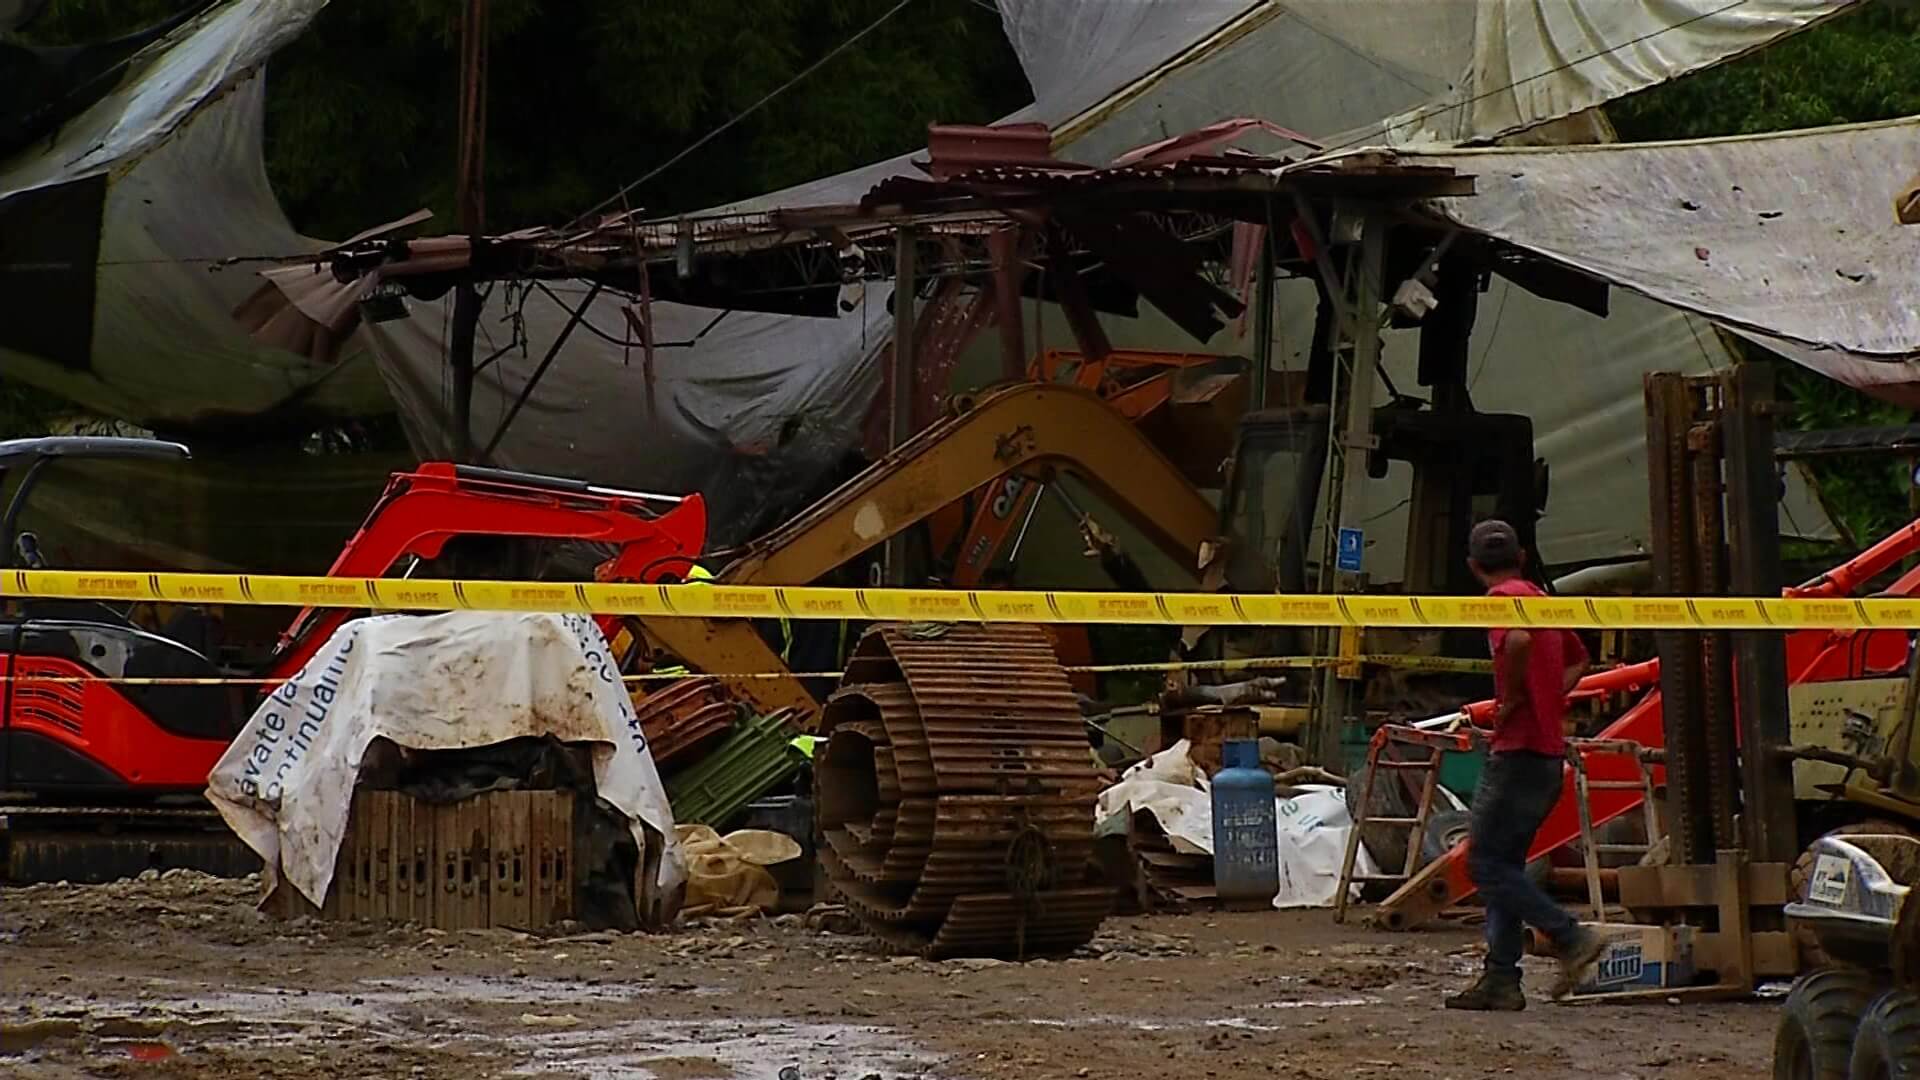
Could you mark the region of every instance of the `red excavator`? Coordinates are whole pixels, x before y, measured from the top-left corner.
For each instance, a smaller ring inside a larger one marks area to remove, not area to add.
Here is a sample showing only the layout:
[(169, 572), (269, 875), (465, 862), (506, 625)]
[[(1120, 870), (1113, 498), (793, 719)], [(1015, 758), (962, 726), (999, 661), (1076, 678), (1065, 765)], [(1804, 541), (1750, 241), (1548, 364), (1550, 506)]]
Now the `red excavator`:
[[(303, 609), (284, 632), (265, 671), (226, 671), (211, 657), (194, 608), (176, 608), (160, 634), (138, 626), (131, 610), (93, 602), (27, 600), (12, 603), (0, 622), (0, 798), (0, 880), (110, 878), (154, 864), (224, 866), (219, 832), (176, 827), (207, 815), (198, 800), (209, 771), (250, 714), (257, 695), (214, 683), (114, 680), (189, 680), (244, 675), (274, 683), (294, 675), (354, 611)], [(517, 540), (583, 542), (615, 549), (593, 572), (598, 580), (649, 581), (682, 576), (704, 545), (707, 523), (703, 500), (603, 488), (575, 480), (438, 462), (395, 474), (328, 574), (358, 578), (408, 574), (430, 562)], [(109, 458), (179, 461), (190, 456), (185, 446), (148, 438), (54, 437), (0, 442), (0, 473), (24, 469), (0, 526), (15, 568), (47, 567), (37, 536), (17, 530), (21, 512), (45, 469), (64, 459)]]

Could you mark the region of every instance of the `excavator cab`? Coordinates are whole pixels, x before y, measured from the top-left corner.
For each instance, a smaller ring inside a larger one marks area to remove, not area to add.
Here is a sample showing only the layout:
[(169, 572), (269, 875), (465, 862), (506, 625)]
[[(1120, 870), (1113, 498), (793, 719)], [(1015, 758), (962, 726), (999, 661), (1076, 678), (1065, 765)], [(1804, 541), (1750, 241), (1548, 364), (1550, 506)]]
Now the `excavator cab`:
[[(1465, 594), (1477, 589), (1465, 564), (1466, 538), (1475, 520), (1500, 516), (1515, 526), (1525, 547), (1534, 550), (1535, 527), (1546, 493), (1544, 466), (1534, 460), (1531, 420), (1523, 415), (1419, 410), (1393, 404), (1376, 410), (1371, 422), (1377, 445), (1366, 458), (1370, 478), (1384, 479), (1395, 462), (1412, 467), (1405, 559), (1399, 568), (1370, 567), (1372, 580), (1408, 593)], [(1242, 420), (1223, 503), (1223, 533), (1231, 538), (1226, 573), (1232, 592), (1309, 592), (1317, 583), (1321, 490), (1330, 445), (1329, 408), (1317, 405), (1250, 412)]]
[[(169, 771), (170, 763), (211, 739), (225, 744), (245, 717), (226, 687), (217, 685), (111, 684), (106, 679), (217, 677), (221, 672), (201, 648), (136, 626), (129, 611), (100, 602), (26, 599), (9, 602), (0, 627), (0, 739), (0, 791), (109, 792)], [(47, 437), (0, 442), (0, 473), (20, 475), (0, 523), (10, 569), (53, 569), (37, 534), (19, 529), (22, 514), (46, 469), (65, 459), (110, 459), (179, 462), (191, 457), (186, 446), (164, 440), (111, 437)]]
[[(200, 790), (208, 772), (256, 705), (255, 691), (211, 681), (227, 674), (209, 657), (199, 609), (175, 606), (158, 634), (135, 624), (129, 613), (103, 603), (27, 600), (12, 602), (0, 626), (0, 791), (53, 800), (125, 801)], [(683, 573), (705, 543), (706, 514), (703, 500), (598, 487), (584, 481), (433, 461), (395, 476), (327, 573), (331, 576), (374, 578), (453, 568), (506, 577), (498, 565), (477, 565), (522, 541), (586, 546), (594, 575), (602, 580), (651, 581)], [(0, 526), (15, 569), (49, 568), (38, 538), (18, 531), (21, 510), (44, 469), (59, 458), (188, 459), (186, 446), (151, 439), (49, 438), (0, 443), (0, 470), (26, 468)], [(341, 609), (308, 609), (296, 614), (266, 670), (245, 673), (276, 681), (291, 677), (353, 612)], [(611, 638), (617, 629), (609, 618), (602, 623)]]

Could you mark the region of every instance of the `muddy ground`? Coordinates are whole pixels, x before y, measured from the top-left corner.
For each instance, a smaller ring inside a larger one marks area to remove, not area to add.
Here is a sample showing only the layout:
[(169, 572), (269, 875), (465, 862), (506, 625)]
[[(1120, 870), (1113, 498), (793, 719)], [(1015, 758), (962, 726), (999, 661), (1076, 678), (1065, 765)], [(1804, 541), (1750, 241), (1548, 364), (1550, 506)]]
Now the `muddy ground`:
[[(1766, 1074), (1774, 1005), (1533, 1006), (1518, 1015), (1444, 1013), (1439, 998), (1477, 969), (1474, 934), (1466, 929), (1397, 936), (1334, 926), (1325, 911), (1111, 919), (1093, 946), (1068, 959), (1019, 965), (981, 961), (933, 963), (885, 956), (866, 938), (807, 929), (797, 917), (694, 925), (664, 935), (465, 933), (268, 919), (253, 910), (254, 885), (179, 872), (162, 881), (0, 889), (0, 1077), (389, 1077), (458, 1080), (497, 1076), (655, 1077), (659, 1080), (863, 1080), (1063, 1077), (1095, 1080), (1389, 1077), (1666, 1078), (1670, 1080), (1729, 1080)], [(1536, 994), (1549, 974), (1544, 963), (1531, 974)]]

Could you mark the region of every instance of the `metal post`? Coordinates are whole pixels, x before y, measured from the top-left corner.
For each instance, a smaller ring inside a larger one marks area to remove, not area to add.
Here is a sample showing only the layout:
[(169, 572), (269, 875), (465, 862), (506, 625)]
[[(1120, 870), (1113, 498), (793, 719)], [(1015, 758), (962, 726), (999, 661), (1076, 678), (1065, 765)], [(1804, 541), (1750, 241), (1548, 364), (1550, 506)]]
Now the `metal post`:
[(1257, 256), (1254, 322), (1254, 352), (1250, 397), (1255, 409), (1272, 408), (1275, 403), (1269, 400), (1273, 352), (1273, 312), (1275, 283), (1271, 235), (1263, 228)]
[[(1377, 364), (1380, 356), (1379, 307), (1384, 284), (1385, 241), (1389, 224), (1384, 214), (1368, 209), (1362, 222), (1358, 260), (1351, 262), (1339, 326), (1350, 341), (1343, 389), (1338, 356), (1335, 365), (1336, 390), (1344, 389), (1344, 416), (1341, 393), (1335, 393), (1327, 503), (1334, 510), (1324, 542), (1321, 580), (1326, 591), (1337, 593), (1358, 591), (1363, 575), (1336, 570), (1339, 530), (1363, 528), (1365, 460), (1375, 443), (1371, 427)], [(1340, 765), (1342, 727), (1357, 706), (1364, 715), (1364, 702), (1359, 700), (1359, 684), (1343, 678), (1336, 667), (1325, 672), (1320, 707), (1311, 719), (1313, 727), (1309, 748), (1314, 760), (1334, 769)]]
[[(915, 375), (917, 260), (917, 232), (912, 226), (901, 226), (896, 231), (895, 287), (893, 297), (894, 326), (889, 377), (889, 449), (896, 449), (912, 437), (912, 406)], [(906, 533), (901, 532), (889, 539), (883, 548), (883, 567), (887, 585), (902, 586), (907, 583)]]
[[(1703, 631), (1690, 636), (1701, 658), (1700, 729), (1704, 740), (1708, 806), (1715, 848), (1742, 846), (1735, 836), (1739, 797), (1732, 645), (1725, 631)], [(1689, 595), (1724, 595), (1729, 585), (1725, 552), (1724, 490), (1722, 483), (1722, 439), (1718, 405), (1709, 405), (1705, 418), (1686, 432), (1693, 536), (1694, 576), (1687, 591)]]
[[(482, 230), (484, 217), (484, 174), (488, 0), (468, 0), (460, 22), (461, 61), (458, 110), (459, 132), (455, 201), (459, 228), (473, 241)], [(449, 390), (451, 396), (452, 456), (457, 462), (470, 462), (472, 455), (471, 409), (474, 383), (474, 345), (481, 308), (478, 292), (470, 280), (456, 284), (448, 342)]]
[(1020, 229), (1011, 227), (993, 232), (988, 236), (988, 246), (994, 267), (994, 295), (995, 311), (1001, 344), (1003, 378), (1011, 382), (1024, 378), (1028, 367), (1028, 357), (1025, 345), (1020, 288), (1024, 271), (1020, 256), (1022, 241)]
[[(1673, 814), (1669, 825), (1675, 863), (1701, 865), (1713, 862), (1715, 852), (1703, 710), (1704, 671), (1698, 641), (1688, 632), (1664, 631), (1655, 635), (1661, 661), (1662, 714), (1668, 762), (1667, 780)], [(1692, 525), (1692, 482), (1685, 440), (1692, 421), (1691, 394), (1685, 377), (1674, 373), (1649, 373), (1645, 378), (1647, 417), (1647, 455), (1650, 484), (1652, 559), (1655, 593), (1666, 596), (1696, 596)]]
[[(1783, 586), (1777, 507), (1779, 484), (1774, 452), (1774, 388), (1771, 368), (1744, 362), (1723, 376), (1727, 499), (1727, 534), (1730, 544), (1730, 583), (1733, 596), (1778, 596)], [(1757, 862), (1790, 862), (1799, 855), (1792, 764), (1771, 751), (1791, 743), (1784, 639), (1778, 631), (1744, 631), (1732, 633), (1741, 741), (1746, 845), (1749, 858)]]
[(475, 342), (481, 305), (476, 288), (468, 282), (455, 286), (453, 308), (448, 341), (449, 393), (451, 397), (451, 456), (456, 462), (471, 463), (473, 450), (471, 411), (475, 373), (474, 360)]

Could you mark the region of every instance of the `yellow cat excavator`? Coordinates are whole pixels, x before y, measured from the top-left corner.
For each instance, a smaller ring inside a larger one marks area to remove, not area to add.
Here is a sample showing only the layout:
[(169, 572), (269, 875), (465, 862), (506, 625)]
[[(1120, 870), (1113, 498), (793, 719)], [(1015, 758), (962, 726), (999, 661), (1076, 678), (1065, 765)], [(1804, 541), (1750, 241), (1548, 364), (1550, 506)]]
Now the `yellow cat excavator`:
[[(1197, 568), (1202, 545), (1217, 531), (1218, 511), (1127, 418), (1091, 393), (1065, 386), (1022, 384), (990, 392), (956, 414), (934, 424), (798, 516), (752, 544), (714, 576), (719, 584), (807, 584), (913, 527), (1000, 476), (1016, 471), (1047, 480), (1062, 474), (1074, 476), (1180, 566)], [(698, 669), (716, 675), (735, 697), (763, 713), (791, 707), (811, 731), (821, 707), (797, 677), (769, 678), (755, 674), (785, 671), (787, 666), (747, 619), (652, 618), (639, 620), (647, 640)]]

